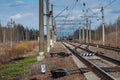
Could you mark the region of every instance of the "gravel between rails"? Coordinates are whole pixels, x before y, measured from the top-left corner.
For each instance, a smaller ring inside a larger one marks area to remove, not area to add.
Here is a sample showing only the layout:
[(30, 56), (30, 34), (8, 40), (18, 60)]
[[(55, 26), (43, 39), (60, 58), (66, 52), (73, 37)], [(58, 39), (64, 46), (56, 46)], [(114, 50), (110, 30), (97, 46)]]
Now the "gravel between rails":
[[(91, 62), (95, 63), (97, 66), (100, 66), (100, 67), (116, 67), (117, 65), (114, 64), (108, 61), (107, 61), (96, 56), (91, 56), (91, 57), (84, 57), (91, 61)], [(105, 50), (106, 49), (102, 50), (101, 48), (97, 48), (97, 50), (95, 48), (90, 46), (90, 50), (93, 50), (93, 48), (94, 48), (94, 51), (99, 51), (101, 49), (101, 51), (104, 51), (105, 53), (104, 55), (110, 56), (113, 57), (112, 55), (114, 55), (114, 58), (116, 58), (117, 55), (119, 55), (119, 54), (113, 54), (113, 53), (109, 53), (110, 52), (110, 50)], [(117, 80), (120, 80), (119, 74), (120, 74), (120, 72), (119, 71), (115, 71), (115, 72), (107, 72), (116, 78)], [(82, 45), (82, 47), (84, 47), (85, 49), (86, 45)], [(78, 50), (77, 51), (83, 52), (82, 51)], [(77, 43), (74, 44), (79, 45)], [(119, 60), (120, 58), (117, 57)], [(106, 54), (106, 53), (108, 53)], [(111, 51), (112, 52), (112, 51)]]
[[(120, 52), (116, 52), (114, 51), (101, 48), (98, 48), (93, 46), (89, 46), (89, 49), (95, 51), (97, 51), (105, 53), (104, 55), (109, 56), (116, 59), (120, 60)], [(82, 45), (82, 47), (86, 47), (88, 45)], [(75, 43), (73, 44), (79, 45), (79, 43)]]
[(95, 51), (99, 51), (105, 53), (104, 55), (106, 55), (114, 58), (120, 60), (120, 52), (117, 52), (105, 49), (95, 47), (91, 46), (90, 45), (90, 49)]

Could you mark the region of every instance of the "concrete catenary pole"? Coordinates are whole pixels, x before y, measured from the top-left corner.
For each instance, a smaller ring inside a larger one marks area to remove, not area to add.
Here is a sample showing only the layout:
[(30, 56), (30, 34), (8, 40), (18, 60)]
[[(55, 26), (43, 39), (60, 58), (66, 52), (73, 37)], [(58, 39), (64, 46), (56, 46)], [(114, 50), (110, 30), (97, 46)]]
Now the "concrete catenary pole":
[(54, 44), (56, 41), (56, 21), (54, 16)]
[(51, 17), (52, 25), (52, 39), (51, 44), (53, 45), (51, 45), (53, 48), (54, 44), (54, 24), (53, 11), (53, 4), (51, 4), (51, 9), (52, 13)]
[(26, 42), (28, 39), (28, 28), (26, 26)]
[(62, 26), (60, 26), (60, 41), (62, 41)]
[(95, 27), (95, 42), (97, 39), (97, 27)]
[(11, 22), (11, 48), (13, 44), (13, 42), (12, 44), (13, 38), (13, 30), (12, 32), (13, 25), (13, 21), (12, 18), (10, 24)]
[(117, 41), (118, 43), (118, 37), (117, 39), (118, 35), (118, 22), (116, 22), (116, 47), (118, 47), (117, 43), (118, 45)]
[(43, 8), (44, 4), (43, 6), (43, 0), (39, 0), (39, 55), (37, 57), (37, 61), (39, 61), (43, 59), (44, 57), (44, 23), (43, 25), (44, 21), (44, 16), (43, 11), (44, 13), (44, 6)]
[(104, 18), (104, 8), (102, 6), (101, 10), (102, 14), (102, 44), (105, 45), (105, 30), (104, 23), (105, 25)]
[(50, 18), (49, 5), (49, 0), (46, 0), (46, 10), (47, 16), (46, 20), (47, 28), (47, 52), (51, 51), (50, 50)]
[(90, 19), (89, 30), (89, 41), (91, 44), (91, 21)]
[(84, 28), (83, 26), (82, 34), (83, 42), (85, 39)]
[(88, 18), (86, 18), (86, 43), (88, 43)]
[(7, 42), (6, 41), (6, 35), (5, 37), (6, 33), (5, 29), (3, 29), (3, 43)]
[(81, 39), (81, 26), (79, 26), (79, 42)]

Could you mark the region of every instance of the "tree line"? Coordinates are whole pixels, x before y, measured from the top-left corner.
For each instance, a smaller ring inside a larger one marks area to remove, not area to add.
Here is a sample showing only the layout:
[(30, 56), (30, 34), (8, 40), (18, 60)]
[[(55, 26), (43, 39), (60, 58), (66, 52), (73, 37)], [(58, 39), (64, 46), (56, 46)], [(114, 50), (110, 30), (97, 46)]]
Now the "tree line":
[(24, 41), (27, 40), (25, 41), (30, 40), (37, 40), (39, 33), (39, 31), (34, 29), (30, 29), (26, 27), (25, 27), (21, 24), (17, 24), (14, 22), (13, 26), (9, 23), (7, 23), (7, 26), (2, 26), (0, 23), (0, 43), (13, 41), (17, 42), (22, 41)]
[[(117, 39), (119, 39), (116, 41), (120, 41), (120, 15), (114, 23), (105, 24), (105, 36), (106, 42), (109, 41), (108, 38), (114, 39), (112, 38)], [(92, 30), (91, 31), (91, 39), (94, 40), (102, 40), (102, 25), (103, 24), (99, 25), (96, 29)], [(74, 39), (79, 39), (79, 30), (76, 30), (73, 35)], [(83, 35), (82, 31), (84, 30), (80, 29), (81, 34), (80, 32), (81, 36), (81, 39), (83, 37), (82, 33)], [(85, 39), (86, 37), (86, 28), (84, 31), (85, 36), (84, 34)], [(89, 31), (91, 30), (88, 30), (88, 34), (89, 36)], [(115, 38), (116, 37), (118, 38)]]

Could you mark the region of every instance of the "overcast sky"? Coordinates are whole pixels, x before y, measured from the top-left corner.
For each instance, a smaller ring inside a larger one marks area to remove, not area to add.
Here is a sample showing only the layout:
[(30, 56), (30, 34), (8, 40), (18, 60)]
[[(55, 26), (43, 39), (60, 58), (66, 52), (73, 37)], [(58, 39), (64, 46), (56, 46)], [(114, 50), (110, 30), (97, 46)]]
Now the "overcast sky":
[[(63, 12), (60, 16), (65, 16), (69, 14), (70, 15), (66, 18), (69, 19), (80, 19), (80, 15), (81, 16), (85, 13), (87, 9), (91, 9), (86, 13), (86, 16), (93, 15), (94, 12), (99, 18), (101, 17), (101, 13), (100, 10), (102, 6), (106, 8), (104, 8), (105, 19), (105, 23), (110, 24), (108, 23), (113, 23), (117, 18), (120, 14), (120, 0), (78, 0), (78, 1), (75, 6), (74, 5), (76, 1), (77, 0), (50, 0), (50, 4), (53, 4), (54, 6), (54, 16), (55, 16), (60, 12), (67, 7), (69, 8)], [(0, 0), (0, 18), (2, 25), (6, 26), (7, 22), (10, 21), (10, 17), (11, 18), (17, 23), (23, 24), (26, 27), (38, 29), (39, 23), (39, 0)], [(93, 29), (98, 26), (101, 22), (101, 20), (97, 21), (98, 18), (91, 18), (88, 20), (92, 20), (92, 27)], [(59, 19), (57, 20), (61, 19), (59, 17), (55, 19)], [(45, 6), (45, 1), (47, 0), (44, 0), (44, 4)], [(72, 7), (74, 6), (74, 8)], [(64, 19), (63, 17), (62, 19)], [(73, 11), (72, 9), (73, 8)], [(91, 10), (93, 11), (90, 11)]]

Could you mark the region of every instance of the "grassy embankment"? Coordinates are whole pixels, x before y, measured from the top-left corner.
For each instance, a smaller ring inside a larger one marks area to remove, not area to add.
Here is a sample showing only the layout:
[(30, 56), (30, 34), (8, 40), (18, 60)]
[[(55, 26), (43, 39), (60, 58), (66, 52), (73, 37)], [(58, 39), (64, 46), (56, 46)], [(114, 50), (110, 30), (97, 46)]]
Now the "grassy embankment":
[[(38, 43), (33, 41), (28, 41), (30, 42), (22, 42), (22, 43), (20, 42), (19, 44), (15, 45), (10, 49), (6, 50), (5, 54), (1, 54), (0, 57), (0, 80), (21, 80), (28, 76), (28, 75), (30, 71), (31, 65), (38, 60), (36, 60), (36, 56), (38, 51)], [(34, 50), (37, 48), (37, 49), (35, 52)]]
[(8, 64), (2, 65), (0, 67), (0, 80), (22, 80), (23, 78), (27, 77), (31, 67), (32, 63), (36, 62), (36, 57), (28, 57), (30, 58), (25, 58), (21, 60), (13, 62)]

